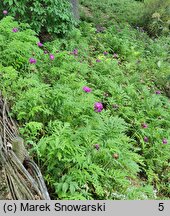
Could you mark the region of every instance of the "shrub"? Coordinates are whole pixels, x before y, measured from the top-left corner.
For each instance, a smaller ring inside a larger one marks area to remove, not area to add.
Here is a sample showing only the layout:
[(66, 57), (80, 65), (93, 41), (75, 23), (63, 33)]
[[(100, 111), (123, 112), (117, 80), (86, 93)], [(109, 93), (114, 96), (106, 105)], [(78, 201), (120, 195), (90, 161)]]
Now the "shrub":
[(90, 21), (98, 25), (103, 25), (105, 26), (112, 25), (116, 22), (120, 23), (121, 22), (128, 22), (131, 24), (136, 24), (138, 17), (140, 13), (143, 8), (143, 3), (130, 0), (104, 0), (99, 2), (98, 0), (88, 1), (90, 0), (80, 0), (81, 4), (85, 7), (85, 11), (89, 12), (87, 13), (80, 12), (84, 19), (84, 14), (89, 15), (89, 14), (93, 15), (91, 20)]
[[(48, 32), (49, 33), (64, 34), (68, 32), (68, 31), (75, 23), (72, 12), (71, 13), (71, 8), (70, 4), (68, 0), (41, 0), (43, 1), (33, 0), (14, 1), (12, 0), (5, 0), (0, 2), (0, 6), (3, 10), (7, 10), (9, 15), (13, 16), (19, 21), (25, 22), (29, 23), (32, 29), (38, 33), (44, 33)], [(2, 14), (0, 17), (2, 18)]]
[[(37, 46), (37, 41), (38, 43), (39, 39), (35, 37), (35, 32), (29, 29), (28, 28), (29, 25), (25, 24), (18, 24), (12, 17), (8, 16), (9, 17), (6, 17), (0, 21), (0, 29), (1, 33), (0, 38), (1, 38), (0, 43), (0, 49), (1, 53), (0, 58), (1, 63), (5, 66), (12, 66), (16, 69), (23, 69), (29, 66), (29, 58), (33, 57), (35, 54), (34, 58), (36, 58), (42, 53), (43, 53), (41, 49)], [(17, 32), (14, 32), (14, 29), (17, 29)]]
[(167, 34), (169, 33), (170, 25), (170, 7), (169, 0), (163, 0), (165, 1), (159, 0), (145, 0), (145, 6), (139, 21), (140, 26), (141, 25), (148, 31), (150, 35), (155, 36), (162, 34)]
[[(32, 151), (36, 155), (35, 159), (40, 163), (45, 178), (53, 192), (52, 198), (57, 199), (154, 199), (170, 196), (170, 189), (168, 183), (170, 176), (169, 172), (170, 128), (169, 102), (158, 82), (160, 77), (165, 78), (169, 75), (168, 62), (169, 41), (167, 36), (153, 40), (145, 33), (137, 29), (133, 29), (128, 25), (123, 27), (117, 25), (111, 26), (104, 32), (96, 32), (91, 24), (81, 23), (80, 29), (74, 29), (64, 38), (57, 38), (52, 42), (41, 44), (32, 31), (22, 24), (13, 21), (11, 17), (7, 17), (0, 21), (1, 38), (0, 43), (1, 56), (0, 75), (0, 84), (2, 91), (12, 106), (12, 114), (21, 126), (20, 130), (29, 146), (33, 146)], [(18, 61), (21, 57), (22, 61)]]

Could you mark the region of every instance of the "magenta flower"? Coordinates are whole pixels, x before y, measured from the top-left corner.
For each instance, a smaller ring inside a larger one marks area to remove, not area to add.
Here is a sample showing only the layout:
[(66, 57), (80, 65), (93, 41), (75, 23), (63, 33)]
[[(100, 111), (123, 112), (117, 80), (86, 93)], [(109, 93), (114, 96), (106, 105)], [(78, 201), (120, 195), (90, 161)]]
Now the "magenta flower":
[(6, 15), (8, 14), (8, 11), (7, 10), (3, 10), (3, 14)]
[(29, 61), (30, 64), (36, 64), (36, 59), (32, 58), (30, 58)]
[(39, 42), (36, 44), (40, 47), (42, 47), (44, 45), (40, 42)]
[(88, 93), (92, 91), (91, 88), (90, 88), (86, 86), (85, 87), (84, 85), (83, 90)]
[(161, 91), (158, 90), (154, 93), (158, 94), (161, 94)]
[(103, 106), (102, 103), (98, 102), (96, 102), (94, 106), (95, 113), (96, 112), (101, 112), (103, 110)]
[(53, 60), (54, 60), (54, 55), (52, 54), (50, 54), (50, 59)]
[(93, 146), (97, 149), (95, 150), (99, 150), (100, 147), (99, 144), (96, 144)]
[(45, 49), (44, 54), (47, 54), (49, 52), (46, 50)]
[(144, 137), (143, 141), (144, 139), (144, 142), (148, 142), (149, 141), (148, 137)]
[(104, 55), (108, 55), (108, 52), (106, 51), (103, 52)]
[(101, 60), (100, 59), (96, 59), (96, 62), (101, 62)]
[(144, 128), (148, 128), (148, 125), (146, 123), (142, 123), (141, 126)]
[(78, 49), (74, 49), (73, 52), (74, 55), (78, 55)]
[(118, 54), (114, 53), (113, 56), (114, 58), (118, 58)]
[(18, 33), (18, 28), (13, 28), (12, 31), (16, 33), (17, 31)]
[(163, 138), (162, 141), (163, 144), (167, 144), (168, 143), (167, 139)]

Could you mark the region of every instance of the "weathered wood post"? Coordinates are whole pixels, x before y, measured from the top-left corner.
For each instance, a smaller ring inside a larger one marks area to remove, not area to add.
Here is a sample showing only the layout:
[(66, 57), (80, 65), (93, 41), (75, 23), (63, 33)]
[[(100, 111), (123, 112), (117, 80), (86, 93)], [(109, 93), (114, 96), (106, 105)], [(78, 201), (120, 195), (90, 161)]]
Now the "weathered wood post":
[(0, 91), (0, 199), (26, 200), (33, 200), (37, 199), (44, 200), (48, 200), (50, 199), (43, 177), (39, 168), (29, 155), (26, 149), (25, 150), (24, 140), (19, 136), (19, 132), (17, 126), (11, 117), (9, 111), (6, 100), (2, 96)]

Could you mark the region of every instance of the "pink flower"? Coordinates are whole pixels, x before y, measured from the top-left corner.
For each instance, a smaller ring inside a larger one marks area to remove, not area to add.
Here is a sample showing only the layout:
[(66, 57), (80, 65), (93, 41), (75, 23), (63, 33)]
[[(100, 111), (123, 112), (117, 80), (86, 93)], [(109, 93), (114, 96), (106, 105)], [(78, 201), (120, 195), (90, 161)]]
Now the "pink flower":
[(74, 49), (73, 52), (74, 55), (78, 55), (78, 49)]
[(114, 53), (113, 56), (113, 58), (118, 58), (118, 54)]
[(146, 123), (142, 123), (141, 126), (144, 128), (148, 128), (148, 125)]
[(168, 143), (167, 139), (163, 138), (162, 142), (163, 144), (167, 144)]
[(44, 54), (47, 54), (49, 52), (46, 50), (45, 49)]
[(148, 142), (148, 140), (149, 142), (148, 137), (144, 137), (144, 142)]
[(54, 60), (54, 55), (52, 54), (50, 54), (50, 59), (53, 60)]
[(36, 64), (36, 59), (32, 58), (30, 58), (29, 61), (30, 64)]
[(13, 28), (12, 31), (16, 33), (17, 31), (18, 33), (18, 28)]
[(39, 42), (36, 44), (40, 47), (42, 47), (44, 45), (40, 42)]
[(104, 55), (108, 55), (108, 52), (106, 51), (103, 52)]
[(99, 150), (100, 147), (99, 144), (95, 144), (94, 147), (95, 148), (97, 149), (95, 150)]
[(103, 110), (103, 106), (102, 103), (98, 102), (96, 102), (94, 106), (95, 113), (96, 112), (101, 112)]
[(101, 62), (101, 60), (100, 59), (96, 59), (96, 62)]
[(158, 94), (161, 94), (161, 91), (158, 90), (154, 93)]
[(8, 11), (7, 10), (3, 10), (3, 14), (6, 15), (8, 14)]
[(90, 88), (86, 86), (85, 87), (84, 85), (83, 90), (88, 93), (92, 91), (91, 88)]

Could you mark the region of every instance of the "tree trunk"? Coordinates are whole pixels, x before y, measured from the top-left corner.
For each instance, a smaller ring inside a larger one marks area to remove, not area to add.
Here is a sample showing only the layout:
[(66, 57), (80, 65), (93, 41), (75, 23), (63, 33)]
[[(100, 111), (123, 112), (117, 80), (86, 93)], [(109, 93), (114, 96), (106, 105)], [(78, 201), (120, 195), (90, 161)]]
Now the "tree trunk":
[(76, 20), (79, 20), (79, 5), (78, 0), (69, 0), (72, 5), (72, 9), (74, 16)]

